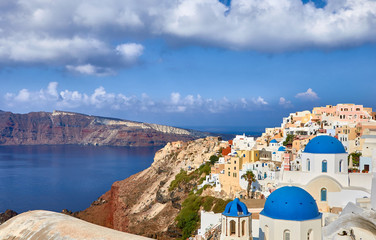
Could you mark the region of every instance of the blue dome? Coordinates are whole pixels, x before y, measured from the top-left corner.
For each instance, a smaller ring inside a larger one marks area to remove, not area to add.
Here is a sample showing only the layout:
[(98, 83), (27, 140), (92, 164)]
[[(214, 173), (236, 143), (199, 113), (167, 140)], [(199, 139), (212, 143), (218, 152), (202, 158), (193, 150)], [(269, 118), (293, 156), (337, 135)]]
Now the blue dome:
[(333, 137), (324, 135), (320, 136), (318, 136), (312, 139), (306, 146), (303, 152), (310, 153), (327, 154), (331, 154), (346, 153), (346, 151), (344, 147), (341, 142), (337, 139)]
[(279, 143), (274, 139), (269, 142), (271, 143)]
[(227, 204), (225, 210), (222, 214), (226, 216), (233, 217), (240, 217), (249, 216), (252, 214), (250, 213), (249, 213), (247, 208), (245, 204), (241, 202), (238, 198), (235, 198), (235, 199)]
[(283, 146), (280, 146), (278, 149), (278, 151), (285, 151), (287, 149)]
[(313, 198), (308, 192), (303, 189), (298, 187), (289, 186), (287, 187), (282, 187), (276, 190), (270, 194), (266, 201), (263, 209), (260, 214), (274, 219), (301, 221), (314, 219), (321, 218), (321, 213), (319, 213), (318, 208), (316, 202)]

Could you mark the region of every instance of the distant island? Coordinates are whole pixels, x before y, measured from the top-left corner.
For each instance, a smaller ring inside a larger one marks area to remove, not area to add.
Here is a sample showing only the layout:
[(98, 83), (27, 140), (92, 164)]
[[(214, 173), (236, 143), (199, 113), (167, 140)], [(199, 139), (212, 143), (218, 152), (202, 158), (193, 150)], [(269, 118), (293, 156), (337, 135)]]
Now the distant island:
[(71, 144), (113, 146), (163, 146), (169, 142), (182, 140), (183, 141), (188, 141), (213, 135), (221, 135), (211, 133), (179, 128), (162, 125), (138, 122), (113, 118), (109, 118), (62, 111), (46, 112), (33, 112), (26, 114), (17, 114), (10, 112), (0, 111), (0, 145), (50, 145)]

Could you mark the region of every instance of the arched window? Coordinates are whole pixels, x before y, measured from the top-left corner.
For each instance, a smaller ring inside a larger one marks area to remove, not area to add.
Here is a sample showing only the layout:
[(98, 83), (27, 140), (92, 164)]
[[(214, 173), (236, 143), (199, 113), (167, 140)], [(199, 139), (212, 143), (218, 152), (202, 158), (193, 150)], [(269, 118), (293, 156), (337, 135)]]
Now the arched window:
[(310, 159), (307, 159), (307, 171), (310, 171)]
[(290, 230), (285, 230), (283, 234), (283, 240), (290, 240)]
[(242, 236), (246, 235), (245, 234), (245, 222), (247, 221), (243, 220), (242, 223)]
[(269, 228), (266, 224), (265, 226), (264, 233), (264, 240), (269, 240)]
[(313, 231), (314, 230), (310, 229), (307, 234), (307, 240), (313, 240), (314, 239), (313, 235)]
[(326, 188), (322, 188), (321, 191), (321, 201), (327, 201), (327, 189)]
[(339, 172), (342, 172), (342, 166), (343, 160), (340, 160), (339, 165)]
[(231, 220), (230, 223), (230, 235), (235, 235), (236, 233), (236, 224), (234, 220)]
[(323, 174), (325, 172), (327, 172), (327, 162), (328, 161), (324, 160), (322, 162), (322, 170)]

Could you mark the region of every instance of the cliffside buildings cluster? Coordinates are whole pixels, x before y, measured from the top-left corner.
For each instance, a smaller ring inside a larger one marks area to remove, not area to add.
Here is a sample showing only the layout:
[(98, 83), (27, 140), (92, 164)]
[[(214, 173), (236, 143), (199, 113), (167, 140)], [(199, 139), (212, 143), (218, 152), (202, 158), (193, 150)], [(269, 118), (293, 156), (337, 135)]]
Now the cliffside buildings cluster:
[[(251, 198), (267, 198), (264, 208), (257, 211), (259, 218), (242, 222), (241, 218), (252, 218), (237, 199), (238, 213), (230, 215), (225, 211), (222, 215), (217, 215), (217, 221), (221, 226), (221, 239), (363, 239), (376, 239), (376, 115), (371, 108), (366, 108), (361, 105), (347, 104), (339, 104), (335, 106), (317, 107), (312, 110), (293, 113), (283, 119), (281, 127), (269, 128), (257, 139), (243, 135), (236, 136), (222, 151), (221, 159), (212, 167), (210, 179), (215, 186), (215, 191), (231, 198), (246, 199), (248, 183), (242, 176), (248, 171), (252, 172), (256, 180), (251, 185)], [(205, 236), (205, 229), (201, 229), (201, 235)], [(229, 216), (233, 218), (231, 223), (228, 223)], [(201, 222), (208, 222), (204, 218)]]

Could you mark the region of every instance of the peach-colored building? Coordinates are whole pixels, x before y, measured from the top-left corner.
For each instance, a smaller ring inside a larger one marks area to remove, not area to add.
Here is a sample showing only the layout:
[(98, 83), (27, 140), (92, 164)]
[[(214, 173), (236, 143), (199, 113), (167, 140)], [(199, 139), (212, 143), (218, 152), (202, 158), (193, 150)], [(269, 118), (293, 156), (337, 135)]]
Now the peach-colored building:
[(331, 116), (335, 116), (336, 109), (335, 106), (330, 105), (326, 105), (326, 107), (317, 107), (313, 108), (313, 109), (312, 113), (315, 114), (320, 115)]
[(371, 118), (372, 120), (372, 108), (366, 108), (362, 106), (364, 105), (346, 104), (339, 104), (335, 106), (329, 105), (325, 107), (317, 107), (313, 109), (313, 113), (325, 116), (329, 116), (334, 117), (336, 121), (343, 122), (351, 122), (355, 123), (362, 122), (368, 122)]
[(293, 141), (292, 145), (292, 149), (294, 153), (296, 153), (300, 150), (304, 150), (305, 147), (311, 139), (315, 137), (315, 135), (310, 135), (312, 136), (298, 136), (298, 138)]
[(356, 126), (356, 131), (358, 135), (358, 136), (362, 136), (364, 131), (366, 130), (364, 129), (376, 130), (376, 122), (361, 122), (363, 123), (358, 123)]
[(225, 165), (224, 163), (215, 163), (214, 166), (211, 167), (211, 174), (220, 174), (223, 169), (224, 171)]
[(372, 108), (364, 108), (363, 105), (347, 104), (339, 104), (335, 107), (337, 108), (336, 113), (337, 119), (344, 121), (359, 122), (366, 122), (372, 118), (371, 113), (372, 115)]

